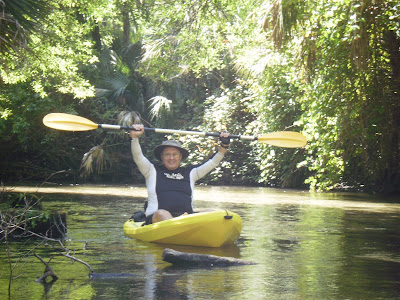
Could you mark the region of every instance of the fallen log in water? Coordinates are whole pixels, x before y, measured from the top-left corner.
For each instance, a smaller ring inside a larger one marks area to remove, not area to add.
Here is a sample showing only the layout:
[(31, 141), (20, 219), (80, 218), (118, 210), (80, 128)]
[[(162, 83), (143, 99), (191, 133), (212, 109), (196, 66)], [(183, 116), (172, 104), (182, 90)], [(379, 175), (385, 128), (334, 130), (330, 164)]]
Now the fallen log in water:
[(201, 254), (180, 252), (172, 249), (166, 248), (161, 256), (163, 260), (170, 263), (174, 265), (185, 266), (201, 266), (205, 267), (216, 266), (223, 266), (246, 265), (254, 265), (255, 263), (243, 260), (230, 257), (223, 257), (212, 255)]

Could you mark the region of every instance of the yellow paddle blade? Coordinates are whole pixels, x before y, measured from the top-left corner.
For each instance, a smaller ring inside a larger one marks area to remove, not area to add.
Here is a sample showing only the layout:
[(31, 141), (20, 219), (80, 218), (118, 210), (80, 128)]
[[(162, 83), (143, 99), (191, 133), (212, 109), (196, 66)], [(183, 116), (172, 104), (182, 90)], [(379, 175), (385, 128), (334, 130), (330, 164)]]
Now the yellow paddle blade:
[(280, 132), (274, 132), (263, 135), (257, 137), (258, 141), (269, 144), (274, 146), (290, 148), (302, 147), (306, 145), (307, 141), (305, 137), (305, 136), (298, 132), (288, 131), (282, 131)]
[(47, 115), (43, 119), (43, 123), (48, 127), (60, 130), (71, 131), (85, 131), (97, 129), (99, 125), (85, 118), (79, 116), (62, 113), (52, 113)]

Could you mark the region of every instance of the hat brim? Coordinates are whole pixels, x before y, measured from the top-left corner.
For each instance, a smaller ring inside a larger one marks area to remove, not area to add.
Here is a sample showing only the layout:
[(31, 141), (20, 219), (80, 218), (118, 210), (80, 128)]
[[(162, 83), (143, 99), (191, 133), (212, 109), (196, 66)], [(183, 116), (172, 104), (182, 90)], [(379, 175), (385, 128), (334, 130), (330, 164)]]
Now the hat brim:
[(182, 156), (182, 160), (186, 159), (189, 155), (189, 151), (181, 147), (174, 146), (170, 145), (159, 145), (155, 147), (153, 151), (155, 157), (161, 161), (161, 154), (164, 149), (164, 148), (168, 147), (172, 147), (176, 148), (181, 152)]

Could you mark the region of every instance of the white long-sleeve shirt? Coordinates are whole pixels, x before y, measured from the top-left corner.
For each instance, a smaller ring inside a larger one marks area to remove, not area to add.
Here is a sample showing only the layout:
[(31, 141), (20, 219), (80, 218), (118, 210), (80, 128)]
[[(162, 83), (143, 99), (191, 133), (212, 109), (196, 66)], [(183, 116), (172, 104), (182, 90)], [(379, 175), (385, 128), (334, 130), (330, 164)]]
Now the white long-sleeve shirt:
[(161, 166), (152, 164), (143, 154), (139, 142), (139, 138), (133, 138), (131, 142), (131, 149), (133, 158), (141, 173), (145, 177), (148, 194), (148, 205), (145, 214), (148, 216), (154, 213), (159, 209), (164, 209), (174, 213), (193, 212), (193, 193), (195, 182), (206, 175), (220, 163), (225, 154), (218, 152), (204, 163), (200, 165), (191, 165), (183, 167), (179, 167), (174, 170), (169, 170), (162, 165)]

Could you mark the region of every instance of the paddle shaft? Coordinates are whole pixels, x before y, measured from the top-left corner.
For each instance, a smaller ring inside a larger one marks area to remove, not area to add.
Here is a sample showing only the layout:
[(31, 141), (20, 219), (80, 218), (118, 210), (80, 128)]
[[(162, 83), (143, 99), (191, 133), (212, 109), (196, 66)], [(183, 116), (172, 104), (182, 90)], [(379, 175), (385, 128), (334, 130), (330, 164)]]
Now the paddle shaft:
[[(145, 132), (146, 131), (160, 133), (180, 134), (191, 135), (206, 136), (219, 137), (221, 133), (204, 132), (194, 131), (190, 131), (178, 130), (168, 129), (154, 128), (144, 127)], [(134, 127), (130, 126), (111, 125), (109, 124), (98, 124), (99, 129), (100, 128), (108, 129), (123, 130), (135, 130)], [(229, 135), (229, 138), (234, 139), (244, 140), (251, 141), (257, 140), (258, 138), (254, 136), (236, 135)]]

